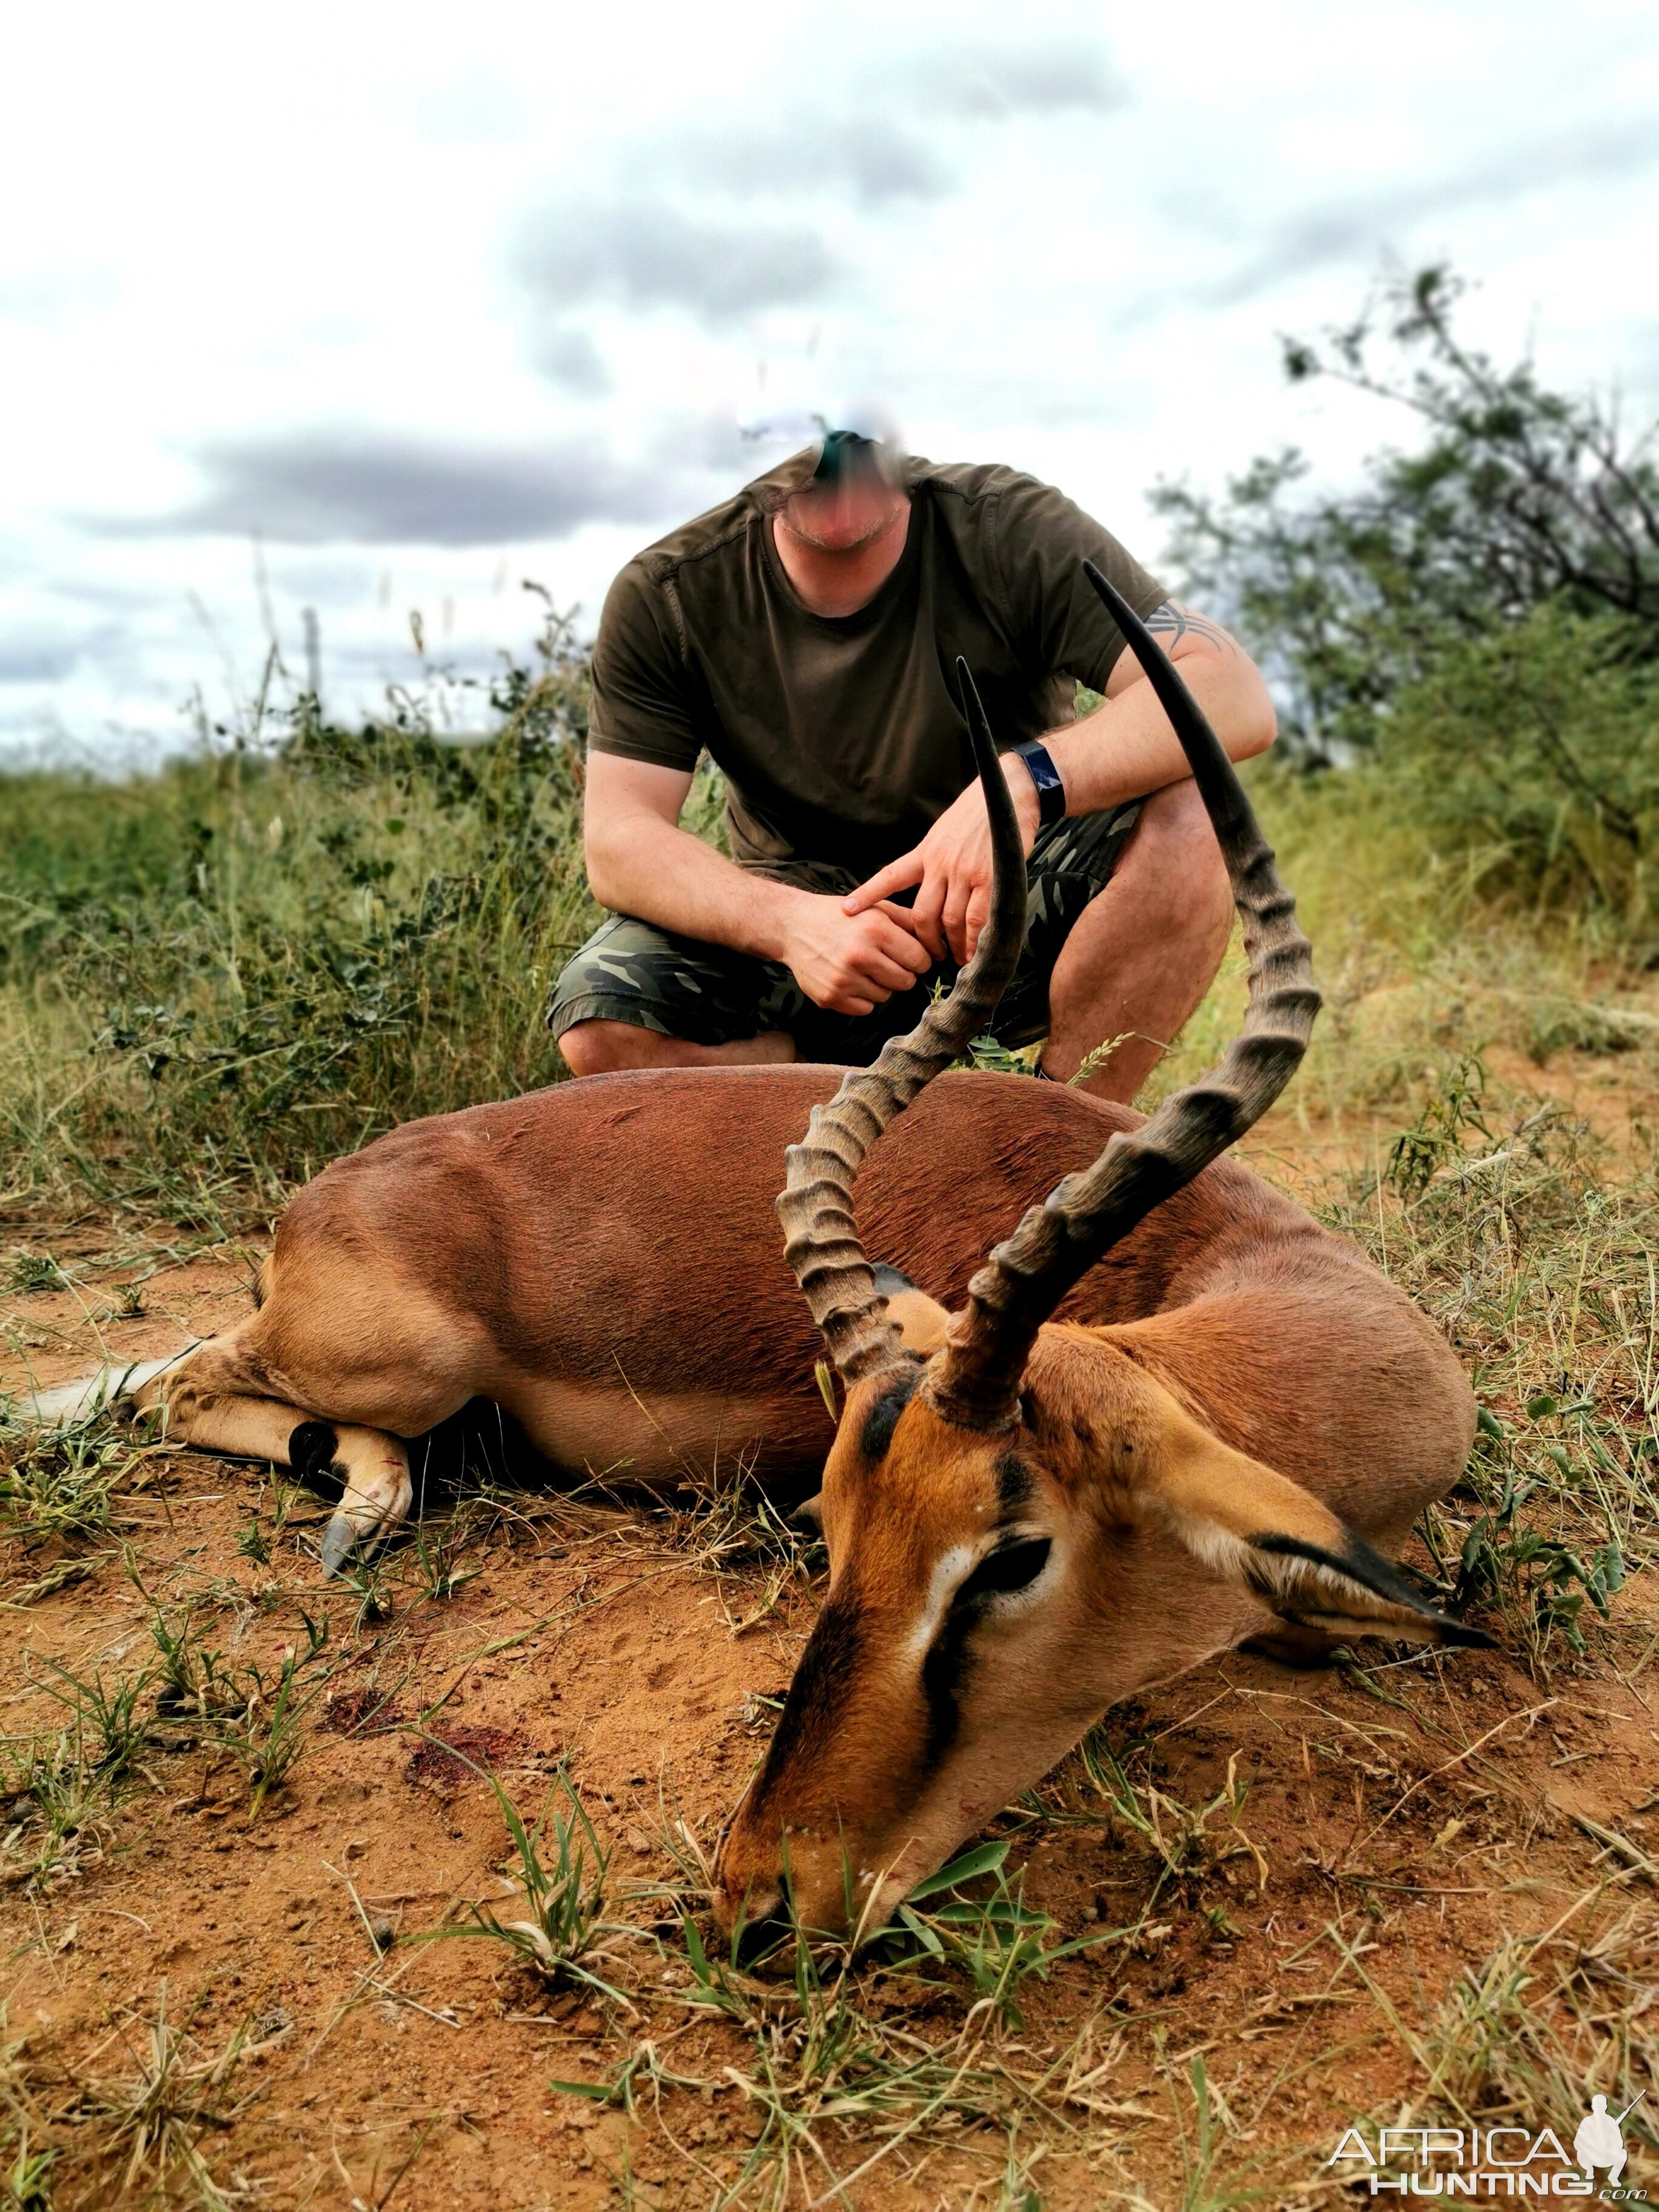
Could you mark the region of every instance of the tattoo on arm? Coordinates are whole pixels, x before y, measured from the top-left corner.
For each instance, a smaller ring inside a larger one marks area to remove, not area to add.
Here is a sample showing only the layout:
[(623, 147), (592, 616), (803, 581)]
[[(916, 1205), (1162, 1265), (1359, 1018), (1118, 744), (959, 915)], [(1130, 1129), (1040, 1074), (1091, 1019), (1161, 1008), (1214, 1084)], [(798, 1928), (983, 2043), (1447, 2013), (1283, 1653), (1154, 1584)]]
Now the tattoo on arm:
[(1218, 649), (1235, 653), (1238, 649), (1233, 639), (1219, 626), (1171, 599), (1166, 600), (1146, 619), (1146, 628), (1166, 644), (1166, 649), (1189, 635), (1204, 640)]

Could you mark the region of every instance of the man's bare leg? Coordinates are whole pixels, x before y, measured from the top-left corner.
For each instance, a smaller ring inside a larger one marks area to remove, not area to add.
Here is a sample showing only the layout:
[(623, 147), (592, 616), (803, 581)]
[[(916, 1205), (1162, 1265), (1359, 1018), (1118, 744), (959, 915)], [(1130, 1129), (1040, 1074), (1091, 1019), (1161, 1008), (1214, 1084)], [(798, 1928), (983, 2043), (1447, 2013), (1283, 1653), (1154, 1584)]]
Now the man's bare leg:
[(703, 1046), (617, 1020), (595, 1019), (574, 1024), (559, 1041), (560, 1049), (573, 1073), (578, 1076), (627, 1069), (793, 1061), (797, 1055), (793, 1040), (786, 1033), (770, 1032), (714, 1047)]
[(1050, 1035), (1042, 1059), (1045, 1073), (1067, 1081), (1094, 1048), (1120, 1035), (1127, 1038), (1082, 1085), (1101, 1097), (1129, 1103), (1206, 993), (1227, 948), (1233, 915), (1231, 894), (1217, 842), (1194, 784), (1183, 780), (1146, 799), (1113, 878), (1074, 925), (1054, 969), (1050, 985)]

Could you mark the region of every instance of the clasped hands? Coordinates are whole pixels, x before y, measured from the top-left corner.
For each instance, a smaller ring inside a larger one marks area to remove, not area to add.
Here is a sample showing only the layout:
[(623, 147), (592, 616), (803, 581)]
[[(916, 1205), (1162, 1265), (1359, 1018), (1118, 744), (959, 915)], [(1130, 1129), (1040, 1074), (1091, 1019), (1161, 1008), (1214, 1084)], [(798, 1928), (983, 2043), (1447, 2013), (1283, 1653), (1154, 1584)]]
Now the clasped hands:
[[(781, 957), (810, 1000), (830, 1012), (864, 1016), (896, 994), (908, 990), (948, 951), (959, 966), (969, 961), (990, 909), (994, 872), (989, 827), (981, 787), (975, 781), (939, 817), (921, 842), (844, 897), (799, 892), (788, 908)], [(1030, 853), (1040, 817), (1040, 802), (1030, 774), (1017, 756), (1005, 756), (1003, 763), (1021, 831), (1024, 852)], [(896, 893), (917, 886), (914, 904), (895, 904)]]

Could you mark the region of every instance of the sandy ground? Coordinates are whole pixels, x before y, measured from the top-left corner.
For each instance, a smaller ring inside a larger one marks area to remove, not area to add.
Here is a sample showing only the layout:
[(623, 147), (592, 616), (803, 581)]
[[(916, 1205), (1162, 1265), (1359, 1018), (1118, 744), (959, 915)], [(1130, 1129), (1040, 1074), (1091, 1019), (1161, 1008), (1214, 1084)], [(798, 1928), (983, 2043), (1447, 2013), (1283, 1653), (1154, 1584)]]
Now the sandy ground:
[[(686, 1884), (684, 1828), (706, 1850), (752, 1767), (813, 1615), (814, 1588), (712, 1564), (702, 1524), (647, 1511), (604, 1519), (526, 1492), (451, 1553), (443, 1504), (386, 1570), (375, 1604), (315, 1571), (322, 1507), (254, 1467), (157, 1453), (101, 1540), (9, 1551), (0, 1681), (8, 1744), (65, 1725), (63, 1676), (112, 1680), (154, 1662), (153, 1613), (194, 1597), (200, 1634), (231, 1666), (276, 1671), (308, 1615), (329, 1637), (307, 1670), (297, 1759), (252, 1819), (248, 1774), (173, 1724), (46, 1877), (31, 1881), (21, 1799), (0, 1908), (14, 2071), (63, 2144), (58, 2203), (140, 2201), (144, 2170), (86, 2159), (152, 2057), (158, 2017), (185, 2028), (191, 2066), (250, 2039), (221, 2092), (177, 2094), (210, 2185), (175, 2165), (161, 2201), (211, 2202), (209, 2185), (274, 2207), (708, 2205), (767, 2201), (777, 2169), (740, 2179), (763, 2125), (754, 2036), (696, 2008), (672, 1889)], [(1584, 1660), (1538, 1681), (1501, 1653), (1368, 1663), (1308, 1676), (1235, 1654), (1109, 1719), (1127, 1768), (1170, 1805), (1202, 1808), (1236, 1776), (1243, 1808), (1212, 1813), (1181, 1880), (1164, 1880), (1155, 1850), (1070, 1778), (1077, 1818), (1000, 1821), (1058, 1938), (1140, 1926), (1024, 1984), (1019, 2027), (981, 2017), (975, 2045), (1006, 2122), (915, 2130), (822, 2120), (792, 2168), (791, 2203), (836, 2202), (832, 2183), (876, 2158), (838, 2201), (860, 2206), (1192, 2206), (1333, 2202), (1328, 2158), (1356, 2111), (1385, 2121), (1423, 2100), (1425, 2036), (1451, 1989), (1513, 1936), (1552, 1929), (1583, 1954), (1610, 1928), (1630, 1989), (1655, 1955), (1659, 1784), (1653, 1593), (1638, 1581)], [(94, 1355), (146, 1357), (242, 1313), (258, 1244), (178, 1258), (140, 1234), (94, 1223), (50, 1241), (75, 1287), (0, 1293), (9, 1382), (79, 1373)], [(562, 1761), (608, 1844), (621, 1913), (645, 1931), (627, 1951), (628, 2006), (543, 1987), (490, 1942), (413, 1941), (502, 1894), (507, 1833), (483, 1765), (533, 1814)], [(962, 1988), (865, 1975), (859, 2002), (921, 2044), (959, 2036), (971, 1999)], [(686, 2087), (639, 2087), (633, 2113), (550, 2086), (606, 2081), (645, 2043)], [(1299, 1142), (1291, 1124), (1258, 1133), (1257, 1151), (1279, 1160)], [(1583, 2108), (1536, 2112), (1569, 2140)], [(40, 1595), (65, 1557), (82, 1578)]]

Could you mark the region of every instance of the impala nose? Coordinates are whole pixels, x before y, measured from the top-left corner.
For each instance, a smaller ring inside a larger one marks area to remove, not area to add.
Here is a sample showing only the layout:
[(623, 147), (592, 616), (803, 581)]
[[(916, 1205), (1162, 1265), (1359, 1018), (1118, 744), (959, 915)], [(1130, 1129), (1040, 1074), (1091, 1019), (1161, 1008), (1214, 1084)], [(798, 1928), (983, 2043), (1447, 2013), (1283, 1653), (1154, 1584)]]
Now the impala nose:
[(781, 1899), (772, 1911), (760, 1917), (744, 1917), (738, 1931), (736, 1946), (738, 1965), (750, 1970), (760, 1961), (787, 1943), (794, 1929), (786, 1901)]
[(723, 1867), (717, 1875), (712, 1901), (714, 1921), (720, 1934), (734, 1947), (738, 1963), (746, 1967), (787, 1937), (792, 1926), (786, 1885), (781, 1878), (750, 1875), (746, 1880)]

